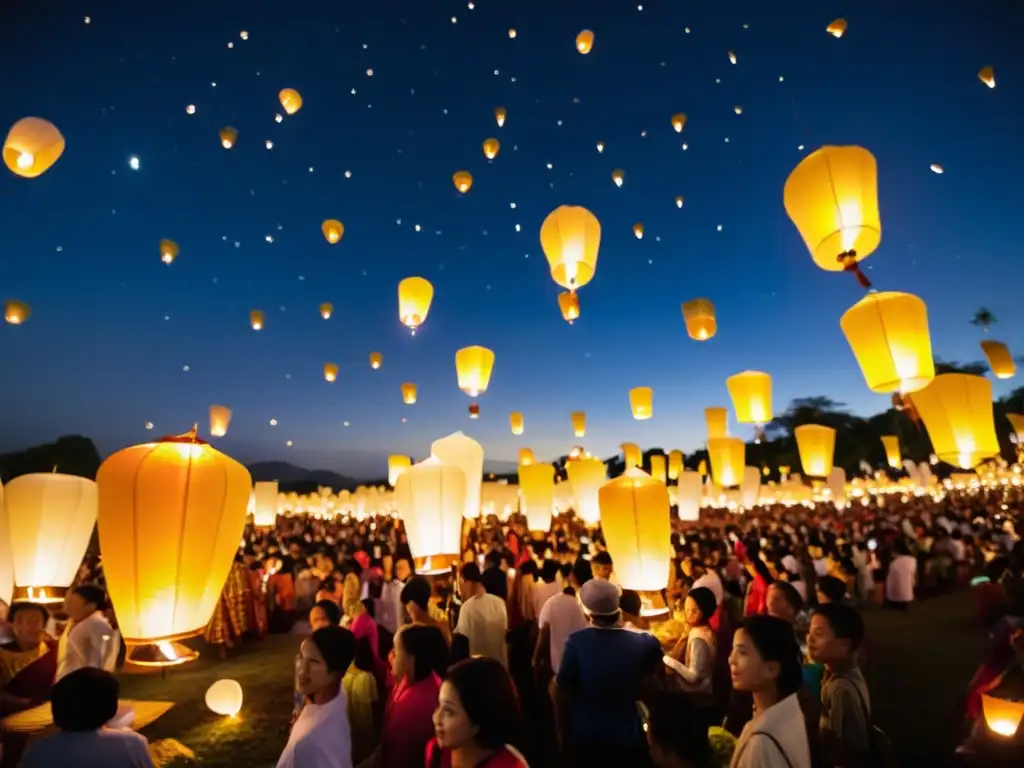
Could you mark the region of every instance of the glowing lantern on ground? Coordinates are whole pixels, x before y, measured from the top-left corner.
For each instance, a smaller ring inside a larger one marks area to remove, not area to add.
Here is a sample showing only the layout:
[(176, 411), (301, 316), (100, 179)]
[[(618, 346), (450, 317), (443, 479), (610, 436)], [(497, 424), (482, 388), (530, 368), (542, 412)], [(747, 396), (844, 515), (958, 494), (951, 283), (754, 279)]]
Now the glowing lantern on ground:
[(805, 474), (811, 477), (820, 478), (828, 477), (831, 472), (833, 463), (836, 434), (836, 429), (822, 425), (806, 424), (795, 428), (793, 432), (796, 440), (803, 470)]
[(869, 390), (881, 393), (899, 392), (905, 394), (921, 390), (934, 378), (935, 372), (925, 303), (917, 296), (897, 292), (869, 293), (843, 314), (840, 325), (860, 366)]
[(611, 176), (613, 181), (618, 187), (622, 187), (624, 182), (624, 177), (625, 175), (623, 169), (614, 169)]
[(877, 193), (877, 166), (874, 156), (866, 149), (856, 146), (824, 146), (804, 158), (787, 179), (784, 189), (784, 205), (788, 215), (800, 233), (816, 264), (826, 271), (852, 271), (866, 288), (871, 286), (857, 264), (872, 254), (880, 244), (881, 230)]
[(668, 461), (668, 478), (671, 480), (677, 480), (680, 474), (683, 470), (683, 464), (684, 456), (681, 450), (673, 450), (669, 452)]
[(699, 298), (681, 304), (682, 312), (689, 337), (695, 340), (702, 341), (712, 338), (716, 334), (717, 325), (714, 305), (709, 299)]
[(728, 436), (728, 412), (727, 408), (721, 407), (711, 407), (704, 409), (707, 429), (707, 438), (713, 438), (724, 437)]
[(483, 476), (484, 450), (481, 444), (459, 431), (434, 441), (431, 446), (431, 455), (448, 465), (457, 467), (463, 472), (465, 479), (465, 495), (463, 516), (472, 520), (479, 516), (481, 487)]
[(576, 36), (576, 48), (579, 53), (584, 54), (588, 54), (592, 49), (594, 41), (594, 33), (589, 30), (583, 30)]
[(236, 144), (238, 136), (238, 131), (234, 128), (230, 126), (226, 126), (220, 130), (219, 135), (222, 147), (226, 149), (231, 149)]
[(160, 249), (161, 261), (166, 264), (171, 264), (176, 258), (179, 255), (180, 249), (177, 243), (168, 239), (162, 239), (160, 242)]
[(632, 230), (637, 239), (642, 239), (644, 232), (644, 228), (643, 224), (638, 222), (634, 224)]
[(986, 85), (990, 88), (995, 88), (996, 84), (993, 67), (984, 65), (978, 73), (978, 78)]
[(841, 38), (847, 29), (847, 23), (845, 19), (841, 18), (837, 18), (827, 26), (826, 31), (835, 38)]
[(389, 455), (388, 460), (388, 483), (393, 487), (396, 485), (398, 477), (407, 469), (412, 465), (411, 458), (405, 455)]
[(339, 220), (333, 219), (327, 219), (322, 222), (321, 229), (324, 236), (330, 244), (335, 244), (339, 242), (344, 233), (344, 226)]
[(518, 458), (518, 463), (521, 465), (528, 465), (534, 463), (534, 455), (532, 449), (523, 447), (519, 449)]
[(499, 127), (503, 127), (507, 117), (507, 112), (506, 108), (502, 107), (496, 107), (494, 110), (494, 114), (496, 122)]
[(382, 365), (383, 359), (382, 353), (376, 352), (371, 352), (369, 357), (370, 367), (375, 370), (379, 369)]
[(303, 102), (301, 95), (295, 89), (287, 88), (280, 91), (279, 96), (280, 103), (287, 114), (292, 115), (301, 109)]
[(731, 397), (738, 422), (742, 424), (753, 424), (761, 427), (773, 419), (772, 399), (772, 383), (770, 374), (756, 371), (746, 371), (727, 378), (726, 384)]
[(902, 458), (898, 435), (882, 435), (881, 439), (886, 456), (887, 464), (892, 468), (898, 470), (902, 468)]
[(1005, 738), (1011, 738), (1015, 736), (1024, 716), (1024, 701), (1001, 697), (993, 690), (982, 694), (982, 707), (986, 725), (993, 733)]
[(460, 193), (467, 193), (473, 184), (473, 176), (467, 171), (457, 171), (453, 176), (453, 182), (455, 186)]
[(586, 414), (582, 411), (571, 412), (571, 420), (575, 437), (580, 438), (584, 437), (586, 432)]
[(232, 415), (231, 409), (225, 406), (219, 405), (211, 405), (209, 411), (209, 431), (211, 436), (216, 437), (224, 437), (228, 429)]
[(194, 659), (198, 653), (176, 642), (201, 633), (210, 620), (231, 567), (243, 531), (251, 483), (246, 467), (196, 438), (193, 433), (126, 448), (108, 457), (97, 471), (98, 531), (108, 589), (131, 662), (159, 666), (178, 664)]
[(7, 323), (14, 325), (20, 325), (27, 321), (31, 315), (31, 309), (27, 303), (17, 300), (6, 300), (4, 307), (4, 318)]
[(406, 404), (415, 404), (417, 400), (417, 386), (413, 383), (407, 382), (402, 384), (401, 389), (403, 401)]
[(459, 559), (463, 514), (466, 501), (466, 476), (460, 468), (443, 462), (434, 455), (426, 460), (413, 465), (398, 476), (393, 497), (395, 508), (403, 521), (410, 550), (414, 558), (416, 573), (425, 575), (433, 575), (448, 572), (450, 565)]
[(335, 382), (339, 371), (339, 365), (329, 362), (324, 364), (323, 371), (324, 379), (328, 382)]
[(478, 419), (480, 412), (480, 407), (478, 403), (473, 403), (468, 406), (469, 419)]
[(65, 147), (64, 137), (54, 125), (44, 119), (33, 117), (26, 117), (15, 123), (10, 130), (3, 144), (3, 157), (5, 165), (15, 174), (25, 178), (35, 178), (46, 172), (61, 156)]
[(650, 476), (655, 479), (663, 483), (667, 483), (666, 462), (666, 456), (658, 454), (653, 454), (650, 458), (650, 465), (651, 467)]
[(578, 294), (572, 291), (566, 291), (559, 294), (558, 301), (563, 317), (569, 324), (573, 324), (574, 320), (580, 316), (580, 308)]
[(97, 487), (93, 480), (54, 472), (26, 474), (16, 477), (5, 486), (1, 495), (0, 525), (5, 529), (0, 536), (9, 545), (14, 579), (13, 602), (27, 601), (45, 604), (62, 603), (69, 586), (73, 583), (92, 534), (97, 514)]
[(510, 415), (510, 427), (513, 435), (522, 435), (524, 431), (524, 418), (522, 412), (512, 412)]
[(205, 702), (208, 708), (216, 714), (228, 717), (235, 717), (242, 707), (243, 699), (243, 691), (241, 686), (237, 681), (230, 679), (221, 679), (212, 684), (205, 693)]
[(432, 302), (434, 292), (433, 286), (422, 277), (410, 277), (402, 280), (398, 287), (399, 315), (402, 323), (412, 329), (413, 334), (426, 319)]
[(983, 340), (980, 345), (988, 361), (990, 368), (997, 379), (1005, 379), (1013, 377), (1016, 371), (1015, 362), (1006, 345), (1001, 342), (990, 340)]
[(263, 528), (275, 526), (278, 511), (279, 495), (279, 485), (277, 481), (261, 481), (254, 484), (252, 493), (253, 497), (253, 521), (255, 526)]
[(673, 115), (671, 119), (672, 126), (677, 133), (681, 133), (685, 126), (687, 119), (686, 113), (678, 113)]
[(541, 245), (549, 264), (552, 278), (555, 283), (570, 291), (574, 291), (590, 282), (595, 273), (601, 236), (601, 227), (597, 218), (586, 208), (575, 206), (560, 206), (545, 218), (540, 231)]
[(566, 462), (566, 472), (573, 496), (575, 514), (589, 527), (597, 526), (600, 522), (600, 510), (598, 492), (607, 479), (607, 471), (604, 462), (598, 458), (589, 456)]
[(265, 315), (263, 311), (259, 310), (251, 310), (249, 317), (251, 326), (253, 330), (259, 331), (264, 327), (265, 319)]
[(642, 464), (642, 453), (638, 445), (631, 443), (624, 443), (619, 447), (623, 455), (625, 470), (634, 467), (640, 467)]
[(636, 468), (631, 468), (618, 477), (606, 483), (599, 491), (602, 531), (609, 551), (614, 558), (617, 578), (622, 587), (646, 593), (648, 605), (642, 613), (654, 616), (668, 611), (660, 597), (660, 593), (668, 584), (671, 549), (670, 541), (671, 531), (670, 502), (667, 486)]
[(728, 488), (740, 485), (744, 476), (745, 468), (745, 444), (742, 439), (730, 437), (709, 438), (707, 447), (713, 480), (717, 485)]
[(485, 157), (489, 160), (494, 159), (498, 154), (500, 150), (500, 142), (494, 138), (489, 138), (484, 141), (482, 146)]
[(319, 312), (321, 316), (324, 320), (328, 320), (332, 316), (333, 312), (333, 305), (328, 302), (324, 302), (319, 305)]
[(547, 463), (536, 463), (518, 466), (519, 487), (522, 511), (526, 518), (528, 528), (531, 532), (546, 533), (550, 530), (554, 500), (554, 466)]
[(913, 395), (914, 404), (929, 434), (935, 454), (943, 461), (963, 469), (972, 469), (986, 459), (1000, 454), (995, 430), (992, 403), (992, 384), (984, 377), (955, 373), (937, 375), (928, 386)]
[(630, 405), (634, 419), (639, 420), (643, 420), (650, 419), (653, 414), (653, 389), (650, 387), (635, 387), (630, 390), (629, 395)]
[(455, 363), (459, 388), (470, 397), (475, 397), (486, 391), (493, 370), (495, 359), (494, 352), (481, 346), (470, 346), (457, 351), (455, 357)]

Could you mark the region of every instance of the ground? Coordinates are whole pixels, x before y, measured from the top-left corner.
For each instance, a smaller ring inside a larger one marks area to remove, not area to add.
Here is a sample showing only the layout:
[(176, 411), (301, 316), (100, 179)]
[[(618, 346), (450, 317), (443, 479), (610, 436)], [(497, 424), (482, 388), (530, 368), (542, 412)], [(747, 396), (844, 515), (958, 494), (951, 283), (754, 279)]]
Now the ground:
[[(194, 751), (198, 765), (214, 768), (272, 768), (286, 740), (293, 700), (293, 662), (300, 638), (294, 635), (277, 635), (262, 643), (248, 646), (222, 662), (214, 651), (203, 647), (200, 660), (165, 675), (122, 675), (123, 698), (172, 700), (178, 703), (170, 712), (143, 732), (151, 741), (173, 737)], [(909, 614), (867, 609), (865, 616), (873, 656), (869, 675), (876, 723), (890, 736), (900, 765), (946, 766), (958, 739), (959, 700), (980, 659), (986, 636), (972, 619), (970, 593), (960, 592), (914, 604)], [(243, 686), (245, 699), (241, 714), (233, 720), (212, 714), (203, 703), (207, 687), (220, 678), (233, 678)]]

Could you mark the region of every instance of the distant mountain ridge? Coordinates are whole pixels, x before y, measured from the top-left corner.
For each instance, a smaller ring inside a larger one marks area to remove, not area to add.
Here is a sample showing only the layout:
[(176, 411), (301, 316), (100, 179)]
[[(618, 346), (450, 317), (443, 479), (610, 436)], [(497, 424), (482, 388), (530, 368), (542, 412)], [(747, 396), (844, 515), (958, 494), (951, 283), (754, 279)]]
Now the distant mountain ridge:
[(354, 478), (330, 470), (320, 469), (310, 470), (282, 461), (265, 461), (251, 464), (247, 466), (254, 482), (278, 481), (281, 486), (290, 486), (303, 484), (314, 484), (318, 486), (329, 486), (335, 489), (350, 489), (362, 483)]

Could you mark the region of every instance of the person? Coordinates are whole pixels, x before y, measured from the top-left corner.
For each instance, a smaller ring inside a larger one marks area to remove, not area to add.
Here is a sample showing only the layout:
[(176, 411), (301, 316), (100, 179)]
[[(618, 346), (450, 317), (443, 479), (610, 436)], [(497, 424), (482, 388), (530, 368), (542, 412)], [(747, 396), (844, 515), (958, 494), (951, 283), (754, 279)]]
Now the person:
[(534, 605), (534, 615), (539, 617), (544, 604), (552, 597), (561, 593), (562, 589), (560, 578), (558, 562), (552, 559), (546, 559), (539, 572), (540, 578), (535, 584), (531, 594)]
[(482, 573), (481, 580), (487, 592), (507, 601), (510, 581), (506, 568), (506, 559), (500, 550), (491, 550), (486, 555), (484, 561), (485, 567)]
[(448, 669), (440, 690), (438, 704), (433, 716), (435, 737), (428, 747), (426, 768), (528, 768), (526, 760), (515, 746), (522, 734), (519, 706), (512, 682), (505, 668), (496, 659), (481, 657), (460, 661)]
[(775, 581), (768, 588), (766, 603), (767, 614), (782, 619), (795, 626), (800, 615), (804, 608), (804, 600), (793, 585), (784, 581)]
[(652, 702), (647, 722), (647, 737), (651, 760), (656, 768), (714, 768), (714, 759), (707, 728), (686, 695), (675, 693), (664, 693)]
[(799, 650), (791, 625), (775, 616), (749, 616), (734, 635), (733, 649), (729, 659), (730, 672), (734, 689), (751, 693), (754, 703), (754, 718), (745, 725), (738, 739), (731, 763), (731, 768), (811, 768), (811, 753), (804, 716), (797, 698), (797, 693), (803, 681)]
[(468, 641), (468, 653), (473, 656), (484, 656), (497, 659), (503, 666), (508, 667), (506, 636), (508, 625), (506, 602), (495, 595), (487, 593), (481, 581), (480, 567), (475, 563), (471, 562), (463, 565), (460, 572), (461, 592), (464, 600), (455, 630), (456, 635), (465, 637)]
[(55, 681), (58, 681), (71, 672), (84, 667), (92, 667), (113, 671), (120, 648), (119, 637), (108, 622), (103, 612), (106, 607), (106, 596), (103, 588), (93, 585), (82, 585), (75, 588), (66, 598), (65, 607), (69, 620), (59, 640)]
[(822, 750), (830, 765), (847, 767), (866, 766), (870, 748), (870, 697), (867, 684), (857, 664), (856, 655), (864, 636), (864, 623), (858, 612), (849, 606), (830, 604), (821, 606), (812, 614), (808, 642), (808, 649), (812, 659), (825, 667), (821, 692), (822, 709), (820, 727)]
[(885, 588), (887, 606), (902, 611), (907, 611), (914, 598), (917, 568), (917, 559), (912, 555), (905, 539), (901, 537), (896, 542), (894, 548), (895, 556), (889, 566)]
[(342, 686), (346, 697), (349, 722), (352, 741), (352, 763), (357, 766), (372, 755), (379, 745), (380, 724), (383, 718), (378, 684), (374, 673), (376, 668), (375, 658), (367, 637), (356, 637), (355, 655), (352, 663), (342, 679)]
[(710, 696), (713, 692), (713, 682), (717, 646), (715, 634), (708, 624), (717, 607), (714, 593), (707, 586), (689, 590), (684, 602), (684, 617), (689, 630), (675, 645), (671, 652), (663, 657), (664, 664), (678, 677), (683, 690)]
[(351, 632), (338, 626), (327, 626), (316, 630), (301, 644), (299, 686), (307, 701), (291, 730), (288, 741), (277, 763), (277, 768), (352, 768), (352, 746), (346, 699), (342, 686), (342, 678), (353, 661), (355, 653), (355, 639)]
[(538, 619), (538, 636), (532, 660), (532, 668), (538, 673), (550, 663), (550, 675), (556, 675), (560, 666), (566, 641), (572, 633), (587, 626), (587, 621), (579, 602), (572, 587), (566, 587), (564, 591), (545, 602)]
[(628, 632), (622, 627), (618, 586), (605, 579), (595, 578), (584, 584), (580, 591), (581, 602), (592, 624), (570, 635), (566, 643), (555, 685), (556, 719), (562, 748), (569, 765), (601, 764), (641, 766), (650, 761), (636, 702), (641, 699), (661, 666), (662, 652), (659, 642), (652, 634)]
[[(312, 632), (328, 626), (339, 626), (342, 618), (341, 609), (337, 604), (330, 600), (322, 600), (313, 605), (310, 609), (308, 618)], [(303, 693), (300, 681), (302, 666), (301, 648), (296, 657), (295, 662), (295, 673), (294, 696), (292, 719), (292, 723), (295, 723), (307, 701), (307, 696)]]
[(840, 579), (834, 576), (827, 575), (818, 578), (815, 588), (815, 594), (818, 604), (837, 603), (843, 603), (846, 599), (846, 584)]
[(369, 644), (374, 662), (374, 674), (378, 690), (382, 690), (386, 687), (387, 675), (387, 667), (380, 654), (380, 638), (378, 628), (375, 619), (375, 604), (373, 598), (364, 598), (361, 602), (349, 627), (358, 641), (363, 639)]
[(432, 596), (432, 588), (429, 581), (423, 577), (418, 576), (410, 579), (402, 589), (400, 599), (413, 624), (417, 624), (434, 627), (440, 631), (446, 643), (450, 646), (452, 638), (451, 630), (447, 622), (434, 617), (430, 611), (430, 600)]
[(381, 739), (381, 768), (422, 768), (427, 745), (434, 735), (433, 712), (437, 704), (442, 677), (447, 671), (448, 647), (439, 629), (430, 625), (414, 624), (401, 628), (395, 638), (392, 669), (396, 683), (388, 700)]
[(249, 626), (248, 608), (252, 600), (250, 581), (242, 553), (237, 553), (233, 561), (219, 599), (204, 634), (206, 642), (217, 647), (220, 658), (226, 658), (227, 652), (239, 642)]
[(614, 582), (614, 564), (610, 554), (607, 550), (603, 550), (594, 555), (590, 562), (593, 572), (593, 578)]
[(761, 559), (759, 546), (756, 542), (747, 547), (747, 559), (745, 567), (750, 577), (748, 584), (744, 607), (744, 616), (762, 615), (766, 613), (767, 589), (775, 581), (765, 562)]
[(59, 731), (36, 742), (29, 748), (19, 764), (20, 768), (153, 768), (146, 738), (128, 729), (110, 729), (103, 726), (118, 714), (119, 682), (110, 672), (94, 667), (83, 667), (66, 673), (53, 687), (51, 701), (53, 720)]
[(14, 603), (10, 610), (10, 620), (15, 639), (0, 649), (0, 685), (2, 689), (0, 696), (0, 712), (6, 715), (34, 707), (48, 700), (56, 672), (57, 660), (55, 645), (44, 629), (50, 617), (48, 610), (40, 604), (28, 602)]
[(642, 599), (638, 591), (623, 589), (620, 598), (620, 609), (624, 628), (631, 631), (640, 632), (649, 632), (649, 621), (641, 615), (642, 611)]

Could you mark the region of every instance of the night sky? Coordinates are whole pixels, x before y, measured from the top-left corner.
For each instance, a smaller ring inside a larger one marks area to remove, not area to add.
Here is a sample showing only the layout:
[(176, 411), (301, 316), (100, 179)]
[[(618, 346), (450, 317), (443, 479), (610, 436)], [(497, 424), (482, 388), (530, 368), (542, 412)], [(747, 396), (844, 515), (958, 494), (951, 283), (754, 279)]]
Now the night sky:
[[(863, 265), (877, 289), (915, 292), (927, 301), (935, 356), (948, 360), (979, 361), (982, 331), (968, 322), (982, 304), (1000, 319), (988, 334), (1022, 353), (1024, 268), (1020, 234), (1024, 203), (1024, 55), (1009, 2), (628, 2), (624, 0), (291, 2), (170, 3), (164, 5), (12, 1), (0, 11), (1, 129), (28, 115), (49, 119), (67, 138), (65, 154), (44, 176), (27, 181), (0, 167), (0, 297), (27, 301), (34, 312), (26, 325), (0, 327), (1, 450), (13, 450), (75, 432), (92, 437), (103, 452), (207, 423), (211, 402), (234, 409), (230, 431), (216, 446), (245, 462), (273, 459), (379, 478), (388, 452), (425, 456), (432, 439), (460, 428), (483, 442), (489, 459), (514, 460), (521, 445), (552, 459), (573, 445), (569, 411), (588, 412), (587, 449), (607, 457), (624, 441), (691, 451), (704, 441), (703, 407), (730, 404), (724, 379), (746, 368), (772, 373), (776, 413), (794, 397), (825, 394), (866, 415), (885, 409), (887, 397), (870, 394), (839, 328), (839, 316), (863, 295), (852, 276), (818, 270), (782, 207), (782, 184), (803, 155), (824, 144), (861, 144), (878, 157), (883, 244)], [(580, 291), (582, 316), (572, 327), (562, 320), (538, 235), (543, 217), (562, 203), (587, 206), (604, 229), (596, 277)], [(454, 351), (472, 343), (493, 348), (497, 363), (476, 422), (455, 382)], [(397, 318), (397, 282), (408, 275), (426, 276), (437, 289), (428, 320), (414, 338)], [(717, 306), (719, 335), (704, 344), (687, 339), (679, 303), (708, 296)], [(655, 388), (653, 420), (633, 421), (627, 391), (642, 384)], [(278, 123), (280, 89), (296, 88), (305, 100), (302, 110)], [(344, 222), (344, 238), (332, 247), (319, 231), (327, 217)], [(171, 266), (160, 261), (160, 238), (179, 242), (181, 253)], [(468, 195), (456, 192), (451, 175), (462, 168), (475, 175)], [(574, 39), (585, 28), (597, 36), (590, 55), (576, 53)], [(404, 380), (419, 384), (419, 403), (406, 407), (399, 394)], [(217, 131), (228, 124), (240, 131), (236, 147), (223, 150)], [(512, 437), (507, 416), (515, 409), (525, 413), (525, 435)], [(501, 153), (488, 163), (480, 145), (489, 136), (501, 140)], [(840, 40), (824, 31), (840, 15), (850, 24)], [(267, 312), (264, 331), (248, 327), (253, 308)], [(998, 87), (989, 90), (976, 74), (993, 66)], [(337, 383), (323, 381), (327, 360), (341, 366)], [(669, 122), (676, 111), (689, 116), (682, 135)], [(383, 368), (370, 370), (369, 352), (384, 353)], [(497, 105), (509, 110), (504, 128), (493, 119)], [(317, 312), (324, 300), (336, 308), (327, 322)], [(610, 180), (615, 167), (627, 173), (622, 189)], [(997, 396), (1019, 382), (996, 382)]]

